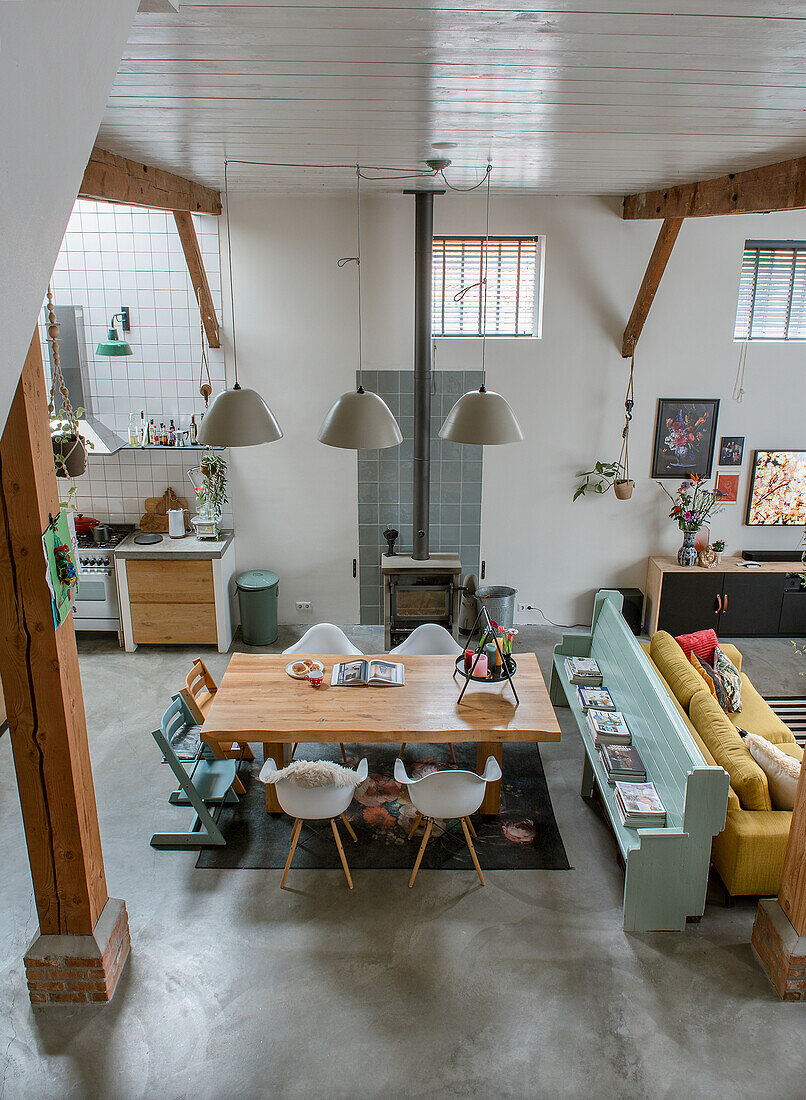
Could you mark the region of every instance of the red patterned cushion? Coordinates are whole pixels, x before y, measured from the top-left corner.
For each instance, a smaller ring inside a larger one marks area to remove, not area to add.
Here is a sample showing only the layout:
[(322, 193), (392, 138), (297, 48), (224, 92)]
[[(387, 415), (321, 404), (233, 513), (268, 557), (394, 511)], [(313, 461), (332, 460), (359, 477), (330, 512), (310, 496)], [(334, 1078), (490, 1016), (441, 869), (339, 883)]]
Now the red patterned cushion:
[(718, 639), (716, 633), (712, 628), (676, 637), (676, 640), (683, 650), (688, 661), (692, 652), (707, 662), (712, 663), (714, 651), (718, 644)]

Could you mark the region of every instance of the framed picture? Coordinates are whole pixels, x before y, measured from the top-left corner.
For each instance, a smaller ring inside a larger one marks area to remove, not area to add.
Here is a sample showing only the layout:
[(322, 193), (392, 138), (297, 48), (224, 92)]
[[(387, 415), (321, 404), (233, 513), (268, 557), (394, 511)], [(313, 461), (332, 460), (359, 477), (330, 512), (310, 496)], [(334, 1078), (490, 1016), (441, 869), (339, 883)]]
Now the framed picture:
[(743, 453), (745, 437), (721, 437), (720, 444), (718, 466), (741, 466), (743, 458)]
[(717, 472), (715, 486), (718, 493), (722, 494), (719, 499), (719, 503), (725, 505), (737, 503), (738, 495), (739, 481), (740, 477), (739, 473), (731, 473)]
[(695, 474), (704, 479), (711, 476), (715, 444), (719, 400), (673, 399), (659, 399), (653, 456), (652, 477), (659, 479), (678, 479)]

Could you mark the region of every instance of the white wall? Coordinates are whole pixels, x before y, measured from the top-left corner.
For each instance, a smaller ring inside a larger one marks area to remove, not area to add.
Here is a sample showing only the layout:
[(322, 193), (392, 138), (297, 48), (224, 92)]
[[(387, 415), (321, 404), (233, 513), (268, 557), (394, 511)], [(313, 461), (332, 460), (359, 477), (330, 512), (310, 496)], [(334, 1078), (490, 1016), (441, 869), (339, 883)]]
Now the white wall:
[(44, 293), (84, 171), (137, 5), (137, 0), (84, 0), (81, 4), (54, 0), (37, 0), (32, 3), (0, 3), (0, 140), (3, 198), (0, 208), (0, 236), (4, 258), (0, 270), (0, 331), (4, 343), (0, 373), (0, 424), (4, 424), (30, 342)]
[[(667, 500), (650, 475), (657, 397), (719, 397), (721, 404), (717, 434), (747, 436), (738, 502), (714, 518), (711, 537), (725, 537), (729, 552), (761, 546), (796, 548), (801, 529), (752, 529), (742, 526), (753, 447), (806, 448), (803, 411), (806, 350), (799, 344), (750, 345), (743, 405), (730, 400), (739, 349), (732, 338), (742, 246), (746, 237), (806, 238), (806, 213), (691, 220), (681, 231), (636, 354), (636, 405), (631, 438), (631, 472), (638, 482), (631, 502), (587, 498), (571, 504), (577, 474), (598, 458), (615, 458), (619, 450), (628, 363), (620, 358), (621, 335), (657, 233), (658, 223), (624, 223), (613, 200), (502, 196), (493, 200), (493, 233), (545, 233), (547, 240), (543, 339), (488, 342), (488, 383), (511, 399), (524, 427), (525, 443), (485, 451), (482, 546), (489, 581), (516, 585), (522, 602), (539, 606), (553, 621), (568, 623), (589, 619), (592, 593), (603, 585), (644, 587), (647, 555), (675, 552), (680, 536), (667, 517)], [(279, 200), (269, 197), (232, 198), (233, 246), (241, 382), (259, 388), (279, 417), (287, 437), (275, 445), (233, 454), (239, 568), (262, 564), (281, 574), (281, 619), (297, 623), (294, 599), (313, 599), (313, 620), (357, 621), (357, 586), (348, 571), (356, 551), (356, 456), (326, 449), (315, 438), (328, 403), (352, 383), (354, 364), (354, 276), (335, 267), (337, 257), (353, 254), (354, 209), (349, 200), (321, 198)], [(408, 367), (412, 362), (413, 199), (394, 196), (368, 199), (364, 209), (365, 365), (376, 369)], [(435, 232), (479, 233), (484, 225), (483, 197), (448, 195), (435, 200)], [(474, 369), (481, 359), (476, 342), (440, 340), (435, 361), (437, 369)], [(523, 613), (520, 622), (541, 621), (535, 613)]]

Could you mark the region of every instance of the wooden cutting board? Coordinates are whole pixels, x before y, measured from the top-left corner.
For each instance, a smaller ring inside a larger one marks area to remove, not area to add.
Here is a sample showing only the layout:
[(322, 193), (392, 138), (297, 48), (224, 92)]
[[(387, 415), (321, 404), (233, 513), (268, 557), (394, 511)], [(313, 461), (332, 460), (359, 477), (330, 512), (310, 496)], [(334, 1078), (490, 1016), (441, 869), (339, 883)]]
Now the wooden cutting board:
[(140, 521), (140, 529), (145, 532), (156, 533), (163, 533), (168, 531), (168, 510), (183, 509), (185, 530), (189, 531), (191, 526), (187, 499), (178, 496), (169, 486), (161, 498), (146, 498), (145, 503), (145, 512)]

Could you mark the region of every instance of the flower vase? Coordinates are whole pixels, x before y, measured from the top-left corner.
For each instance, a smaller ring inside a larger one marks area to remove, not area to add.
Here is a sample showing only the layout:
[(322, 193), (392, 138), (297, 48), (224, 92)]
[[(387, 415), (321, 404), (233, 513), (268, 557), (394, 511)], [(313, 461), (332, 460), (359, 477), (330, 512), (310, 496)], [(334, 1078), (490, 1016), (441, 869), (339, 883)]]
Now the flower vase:
[(678, 552), (677, 556), (678, 564), (685, 567), (692, 567), (696, 565), (698, 558), (698, 552), (694, 544), (696, 531), (687, 530), (683, 532), (683, 542)]

